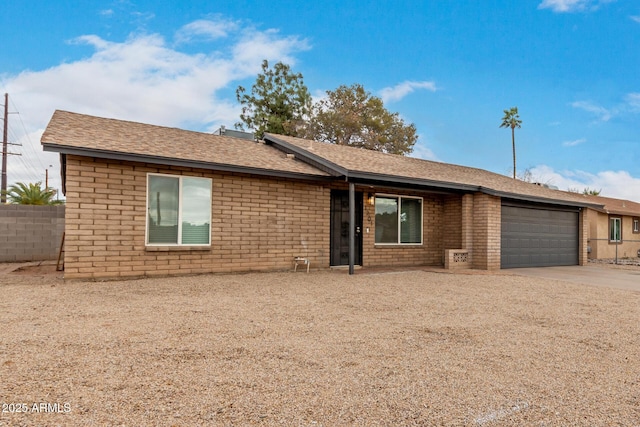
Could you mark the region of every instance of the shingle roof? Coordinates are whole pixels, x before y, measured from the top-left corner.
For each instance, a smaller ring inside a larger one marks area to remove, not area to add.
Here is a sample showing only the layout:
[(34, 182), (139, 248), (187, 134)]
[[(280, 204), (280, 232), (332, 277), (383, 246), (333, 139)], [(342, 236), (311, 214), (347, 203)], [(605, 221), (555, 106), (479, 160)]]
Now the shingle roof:
[(553, 203), (562, 203), (581, 206), (599, 202), (588, 200), (580, 194), (559, 191), (539, 185), (518, 180), (502, 175), (480, 169), (373, 151), (369, 150), (319, 142), (279, 135), (266, 134), (265, 139), (284, 150), (296, 153), (296, 156), (307, 156), (327, 167), (352, 178), (404, 182), (444, 188), (481, 191), (512, 198)]
[[(603, 201), (578, 194), (555, 190), (518, 180), (480, 169), (318, 142), (279, 135), (265, 134), (266, 145), (236, 138), (126, 121), (98, 117), (56, 110), (41, 139), (45, 150), (63, 153), (162, 164), (173, 164), (211, 169), (243, 172), (277, 176), (304, 177), (318, 179), (334, 176), (363, 181), (371, 181), (464, 191), (478, 191), (510, 198), (577, 206), (588, 206), (603, 209)], [(615, 198), (607, 203), (613, 207)], [(286, 155), (294, 152), (295, 158)]]
[(603, 205), (602, 211), (606, 213), (640, 217), (640, 203), (627, 200), (603, 197), (599, 196), (585, 195), (585, 199), (591, 203)]
[(56, 110), (41, 139), (45, 150), (71, 154), (79, 154), (96, 157), (126, 159), (151, 163), (176, 164), (212, 169), (250, 172), (268, 175), (327, 177), (327, 174), (301, 161), (289, 158), (286, 154), (263, 144), (236, 138), (119, 120), (91, 116)]

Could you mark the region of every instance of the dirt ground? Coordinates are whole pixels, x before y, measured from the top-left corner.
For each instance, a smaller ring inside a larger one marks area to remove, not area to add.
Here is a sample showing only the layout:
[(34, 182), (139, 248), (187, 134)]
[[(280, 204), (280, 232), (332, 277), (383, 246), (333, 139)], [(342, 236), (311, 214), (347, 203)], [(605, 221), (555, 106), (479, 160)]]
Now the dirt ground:
[(341, 272), (282, 273), (204, 276), (100, 282), (64, 282), (51, 266), (0, 275), (0, 425), (114, 425), (131, 426), (260, 425), (335, 426), (339, 425), (502, 426), (640, 426), (640, 292), (593, 287), (506, 274), (453, 274), (425, 271), (391, 272), (350, 276)]

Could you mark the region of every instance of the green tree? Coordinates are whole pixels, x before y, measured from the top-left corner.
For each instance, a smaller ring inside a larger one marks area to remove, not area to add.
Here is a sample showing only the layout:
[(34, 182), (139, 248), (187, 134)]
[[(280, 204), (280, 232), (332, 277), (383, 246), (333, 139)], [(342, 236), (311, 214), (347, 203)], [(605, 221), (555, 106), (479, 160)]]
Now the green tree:
[(416, 129), (413, 124), (406, 125), (397, 113), (392, 113), (385, 109), (383, 102), (380, 98), (373, 96), (358, 83), (351, 86), (343, 85), (333, 91), (327, 91), (327, 97), (314, 104), (311, 117), (303, 133), (305, 137), (316, 140), (341, 145), (345, 145), (396, 154), (406, 154), (411, 152), (417, 139)]
[(512, 136), (513, 163), (513, 178), (516, 179), (516, 160), (515, 137), (515, 128), (521, 128), (522, 121), (519, 116), (517, 107), (513, 107), (508, 110), (504, 110), (504, 116), (502, 119), (501, 128), (511, 128)]
[(236, 129), (244, 130), (244, 125), (255, 131), (257, 137), (261, 138), (265, 132), (296, 136), (296, 130), (308, 114), (311, 106), (311, 97), (300, 73), (292, 73), (289, 66), (280, 62), (276, 63), (273, 68), (269, 68), (268, 60), (264, 60), (262, 64), (262, 72), (258, 75), (255, 83), (248, 94), (244, 87), (239, 86), (236, 91), (236, 98), (242, 106), (241, 121), (235, 124)]
[(36, 205), (44, 205), (61, 204), (62, 202), (54, 199), (57, 192), (53, 189), (49, 188), (42, 188), (42, 182), (24, 184), (26, 183), (18, 182), (15, 184), (10, 186), (6, 192), (9, 203), (13, 204)]
[(591, 189), (587, 187), (582, 190), (578, 188), (574, 187), (571, 187), (567, 189), (567, 191), (573, 193), (586, 195), (599, 196), (601, 193), (601, 189), (599, 190)]
[(599, 196), (601, 193), (601, 189), (599, 190), (592, 189), (588, 187), (587, 187), (583, 190), (582, 194), (587, 195)]

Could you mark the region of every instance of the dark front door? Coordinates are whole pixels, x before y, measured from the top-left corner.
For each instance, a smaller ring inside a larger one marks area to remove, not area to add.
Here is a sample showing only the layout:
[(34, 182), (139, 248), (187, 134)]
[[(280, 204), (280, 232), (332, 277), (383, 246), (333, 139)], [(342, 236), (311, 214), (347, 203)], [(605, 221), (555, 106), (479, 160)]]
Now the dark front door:
[[(331, 266), (349, 265), (349, 191), (332, 190), (331, 195), (331, 255)], [(354, 265), (362, 265), (362, 229), (363, 207), (363, 194), (360, 192), (355, 192), (355, 258)]]

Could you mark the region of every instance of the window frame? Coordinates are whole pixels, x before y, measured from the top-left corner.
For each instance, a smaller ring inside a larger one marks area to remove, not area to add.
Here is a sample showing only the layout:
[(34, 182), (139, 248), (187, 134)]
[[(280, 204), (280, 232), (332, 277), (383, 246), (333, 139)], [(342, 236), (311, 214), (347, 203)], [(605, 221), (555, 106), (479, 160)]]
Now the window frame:
[(640, 234), (640, 218), (637, 217), (633, 217), (632, 220), (632, 232), (635, 234)]
[[(615, 216), (615, 217), (611, 216), (613, 217), (609, 217), (609, 229), (608, 227), (609, 235), (608, 242), (614, 244), (618, 243), (622, 243), (623, 239), (622, 232), (622, 217)], [(614, 224), (618, 223), (618, 225), (617, 229), (619, 238), (617, 239), (612, 239), (612, 235), (614, 234)]]
[[(180, 175), (157, 173), (147, 173), (147, 184), (145, 192), (146, 205), (145, 232), (145, 247), (197, 247), (206, 248), (211, 247), (212, 237), (212, 206), (211, 206), (213, 194), (212, 178), (186, 175)], [(150, 207), (149, 204), (150, 200), (149, 196), (150, 182), (153, 176), (178, 179), (178, 231), (176, 243), (153, 243), (149, 242), (149, 222), (150, 216), (149, 211)], [(182, 243), (183, 213), (183, 183), (184, 179), (191, 179), (206, 180), (209, 185), (209, 214), (208, 218), (209, 230), (207, 243)]]
[[(419, 196), (410, 196), (394, 194), (380, 193), (375, 193), (374, 196), (374, 245), (379, 246), (424, 246), (424, 198)], [(377, 237), (375, 232), (377, 229), (375, 206), (377, 206), (377, 200), (379, 197), (388, 199), (395, 198), (398, 204), (397, 215), (397, 232), (398, 238), (397, 242), (376, 242)], [(401, 242), (402, 234), (402, 223), (401, 219), (402, 211), (402, 199), (420, 200), (420, 242), (405, 243)]]

